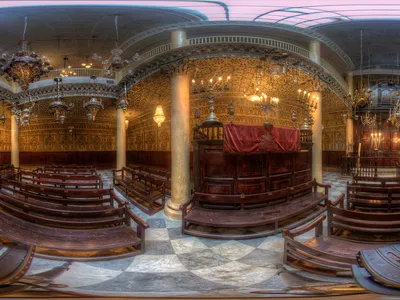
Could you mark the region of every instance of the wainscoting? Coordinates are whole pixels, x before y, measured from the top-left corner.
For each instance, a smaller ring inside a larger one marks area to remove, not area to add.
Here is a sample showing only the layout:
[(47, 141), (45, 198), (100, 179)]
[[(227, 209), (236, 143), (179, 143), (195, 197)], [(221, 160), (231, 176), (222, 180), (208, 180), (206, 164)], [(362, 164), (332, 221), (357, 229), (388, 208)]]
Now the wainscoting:
[(340, 171), (342, 157), (346, 155), (345, 151), (323, 151), (322, 154), (322, 162), (323, 170), (328, 171)]

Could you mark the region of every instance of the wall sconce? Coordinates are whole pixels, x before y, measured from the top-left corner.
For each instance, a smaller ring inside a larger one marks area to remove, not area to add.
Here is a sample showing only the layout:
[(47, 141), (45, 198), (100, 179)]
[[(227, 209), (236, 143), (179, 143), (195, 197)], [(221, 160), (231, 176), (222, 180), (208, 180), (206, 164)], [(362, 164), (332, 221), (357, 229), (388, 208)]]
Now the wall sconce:
[(127, 130), (129, 126), (129, 120), (126, 119), (125, 122), (125, 129)]
[(165, 117), (162, 106), (161, 105), (157, 105), (153, 119), (158, 125), (158, 127), (161, 127), (161, 124), (165, 121)]

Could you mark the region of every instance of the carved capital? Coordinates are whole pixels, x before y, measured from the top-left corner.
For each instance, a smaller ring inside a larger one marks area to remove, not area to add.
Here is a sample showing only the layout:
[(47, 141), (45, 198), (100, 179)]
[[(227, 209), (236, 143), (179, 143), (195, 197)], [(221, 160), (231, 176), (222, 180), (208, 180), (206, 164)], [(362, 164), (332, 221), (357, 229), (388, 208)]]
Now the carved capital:
[(192, 64), (189, 58), (185, 57), (184, 58), (171, 62), (164, 66), (162, 66), (162, 70), (172, 76), (175, 75), (183, 74), (187, 74), (190, 70), (192, 66)]

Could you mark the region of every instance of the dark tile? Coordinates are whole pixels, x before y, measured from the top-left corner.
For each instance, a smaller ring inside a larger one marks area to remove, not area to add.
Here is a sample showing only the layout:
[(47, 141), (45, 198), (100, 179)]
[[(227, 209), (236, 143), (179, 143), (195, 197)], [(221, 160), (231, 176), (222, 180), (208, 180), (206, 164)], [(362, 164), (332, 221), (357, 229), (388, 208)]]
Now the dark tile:
[(130, 266), (134, 259), (134, 257), (129, 257), (131, 258), (119, 259), (111, 260), (107, 261), (91, 262), (82, 262), (82, 264), (84, 264), (98, 268), (101, 268), (111, 270), (120, 271), (124, 271)]
[(165, 273), (135, 273), (125, 272), (110, 280), (97, 284), (80, 288), (80, 289), (84, 289), (98, 291), (108, 291), (131, 292), (166, 292), (177, 293), (199, 291), (208, 291), (232, 288), (231, 286), (215, 283), (201, 278), (189, 272)]
[(263, 237), (261, 238), (249, 239), (237, 240), (237, 241), (250, 246), (257, 247), (262, 244), (265, 240), (267, 238)]
[(192, 236), (184, 234), (182, 233), (182, 229), (181, 227), (177, 227), (175, 228), (168, 228), (169, 237), (171, 240), (176, 239), (188, 238)]
[(191, 253), (179, 254), (178, 257), (181, 262), (186, 268), (190, 270), (194, 270), (214, 267), (222, 265), (231, 262), (229, 259), (217, 254), (209, 249), (204, 250)]
[(151, 228), (166, 228), (166, 223), (164, 219), (158, 218), (149, 218), (147, 221)]
[(280, 252), (276, 251), (272, 251), (257, 249), (255, 249), (247, 255), (237, 260), (238, 262), (254, 266), (263, 267), (276, 268), (277, 265), (282, 263), (283, 254)]
[(268, 289), (268, 290), (272, 289), (283, 290), (287, 288), (287, 287), (282, 280), (279, 275), (274, 275), (274, 276), (266, 280), (250, 286), (251, 288), (262, 289)]
[(199, 238), (200, 241), (208, 247), (210, 248), (227, 242), (227, 240), (221, 240), (206, 238)]
[(160, 240), (150, 240), (146, 241), (146, 249), (145, 254), (148, 255), (164, 255), (175, 254), (174, 250), (170, 241)]

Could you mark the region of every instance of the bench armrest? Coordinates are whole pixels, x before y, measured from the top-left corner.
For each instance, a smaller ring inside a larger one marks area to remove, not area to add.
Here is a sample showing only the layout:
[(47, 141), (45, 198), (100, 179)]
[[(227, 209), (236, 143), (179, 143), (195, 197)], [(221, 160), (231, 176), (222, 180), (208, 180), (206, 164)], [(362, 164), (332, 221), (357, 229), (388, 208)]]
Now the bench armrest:
[(337, 199), (333, 201), (329, 200), (327, 200), (327, 207), (328, 205), (336, 207), (339, 203), (339, 207), (342, 208), (344, 208), (344, 203), (345, 195), (343, 192)]
[(282, 229), (284, 237), (288, 237), (294, 239), (295, 237), (305, 233), (315, 228), (316, 230), (319, 226), (320, 228), (320, 234), (322, 234), (322, 223), (326, 218), (326, 216), (324, 215), (320, 215), (320, 216), (310, 223), (304, 226), (294, 230), (290, 230), (286, 228), (284, 228)]
[(324, 191), (325, 195), (328, 195), (328, 191), (330, 187), (331, 189), (331, 185), (327, 184), (322, 184), (317, 182), (315, 178), (314, 181), (314, 189), (315, 193), (317, 191), (317, 187), (322, 187), (326, 190)]
[(123, 207), (126, 203), (126, 201), (124, 201), (119, 197), (118, 196), (114, 191), (112, 188), (111, 193), (111, 195), (113, 199), (111, 200), (115, 200), (118, 204), (118, 207)]
[(128, 203), (126, 203), (126, 210), (132, 220), (139, 226), (146, 229), (150, 227), (150, 225), (135, 214), (131, 210)]
[(113, 175), (118, 172), (122, 172), (124, 169), (123, 168), (121, 169), (117, 170), (119, 169), (113, 169), (111, 170), (113, 174)]
[(186, 212), (187, 207), (192, 203), (194, 202), (194, 200), (195, 194), (192, 194), (189, 200), (186, 202), (180, 205), (179, 209), (183, 211), (184, 209)]

